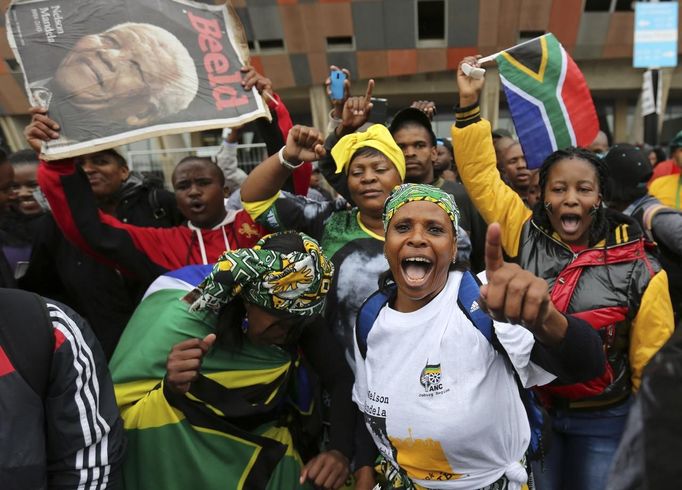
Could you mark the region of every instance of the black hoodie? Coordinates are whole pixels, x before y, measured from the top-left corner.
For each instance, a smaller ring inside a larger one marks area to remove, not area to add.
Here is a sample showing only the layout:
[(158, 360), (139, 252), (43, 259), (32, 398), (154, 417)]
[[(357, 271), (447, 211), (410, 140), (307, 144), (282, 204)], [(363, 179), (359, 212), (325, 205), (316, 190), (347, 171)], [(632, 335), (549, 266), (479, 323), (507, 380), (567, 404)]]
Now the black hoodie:
[[(35, 238), (29, 267), (26, 273), (19, 281), (20, 287), (60, 301), (70, 306), (88, 320), (103, 348), (107, 359), (112, 355), (121, 334), (148, 284), (125, 277), (106, 264), (100, 263), (67, 240), (59, 229), (51, 213), (43, 216)], [(115, 214), (121, 221), (140, 226), (169, 227), (179, 224), (183, 218), (177, 210), (173, 193), (150, 186), (138, 173), (132, 173), (121, 188)]]

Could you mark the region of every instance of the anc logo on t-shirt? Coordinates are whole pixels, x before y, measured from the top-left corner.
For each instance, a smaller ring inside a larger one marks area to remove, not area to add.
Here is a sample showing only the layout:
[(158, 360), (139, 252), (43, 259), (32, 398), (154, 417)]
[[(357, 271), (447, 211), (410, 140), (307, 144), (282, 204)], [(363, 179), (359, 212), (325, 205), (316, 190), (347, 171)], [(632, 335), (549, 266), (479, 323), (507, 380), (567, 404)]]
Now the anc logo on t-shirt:
[(426, 365), (423, 369), (421, 373), (420, 379), (420, 383), (424, 388), (426, 392), (433, 392), (442, 390), (443, 386), (441, 380), (441, 368), (440, 364), (428, 364), (428, 360)]
[(425, 393), (419, 394), (419, 397), (431, 397), (435, 395), (440, 395), (449, 392), (449, 388), (444, 387), (442, 379), (441, 364), (429, 364), (428, 359), (425, 366), (422, 370), (420, 376), (420, 383), (424, 389)]

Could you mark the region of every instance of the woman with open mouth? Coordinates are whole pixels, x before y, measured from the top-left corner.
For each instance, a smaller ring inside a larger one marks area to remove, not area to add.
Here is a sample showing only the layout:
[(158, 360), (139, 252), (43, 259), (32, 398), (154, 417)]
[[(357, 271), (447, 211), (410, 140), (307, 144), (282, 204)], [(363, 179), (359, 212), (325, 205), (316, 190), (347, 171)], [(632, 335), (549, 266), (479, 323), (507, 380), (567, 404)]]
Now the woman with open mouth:
[(435, 187), (422, 184), (404, 184), (393, 191), (384, 206), (385, 252), (390, 269), (382, 278), (381, 288), (362, 305), (356, 326), (356, 367), (353, 394), (381, 456), (380, 489), (520, 489), (529, 477), (523, 463), (531, 438), (531, 429), (521, 396), (528, 396), (525, 388), (550, 382), (558, 377), (566, 381), (588, 379), (602, 372), (606, 363), (599, 337), (587, 322), (561, 314), (551, 301), (547, 282), (502, 259), (499, 224), (488, 229), (485, 252), (487, 285), (480, 287), (478, 281), (456, 261), (458, 210), (451, 195)]
[[(561, 312), (578, 315), (588, 321), (604, 340), (608, 363), (603, 374), (587, 382), (568, 384), (557, 381), (539, 389), (545, 406), (553, 416), (552, 449), (545, 457), (544, 471), (533, 471), (539, 490), (574, 488), (601, 490), (605, 488), (609, 468), (622, 434), (631, 403), (631, 396), (639, 387), (643, 369), (651, 358), (672, 334), (674, 323), (666, 273), (652, 254), (652, 247), (634, 220), (604, 206), (602, 194), (606, 186), (606, 169), (600, 158), (586, 150), (575, 148), (560, 149), (547, 157), (539, 171), (540, 197), (534, 209), (527, 209), (522, 201), (499, 177), (489, 122), (481, 119), (478, 99), (484, 81), (471, 79), (458, 68), (459, 104), (452, 133), (455, 158), (461, 179), (478, 210), (488, 223), (498, 221), (502, 227), (504, 252), (524, 269), (549, 281), (553, 302)], [(476, 58), (468, 57), (461, 61), (477, 66)]]

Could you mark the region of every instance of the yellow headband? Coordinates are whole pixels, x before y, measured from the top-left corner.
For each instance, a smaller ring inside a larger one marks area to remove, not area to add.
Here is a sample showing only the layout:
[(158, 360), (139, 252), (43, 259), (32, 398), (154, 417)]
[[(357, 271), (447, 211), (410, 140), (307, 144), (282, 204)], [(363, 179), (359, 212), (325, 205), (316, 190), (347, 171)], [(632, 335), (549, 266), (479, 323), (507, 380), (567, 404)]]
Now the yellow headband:
[(348, 172), (348, 168), (352, 157), (356, 151), (364, 147), (371, 147), (379, 151), (383, 154), (393, 163), (401, 177), (401, 182), (405, 179), (406, 165), (403, 153), (394, 140), (388, 129), (384, 126), (380, 124), (374, 124), (368, 128), (365, 132), (358, 132), (347, 135), (340, 139), (338, 143), (332, 148), (331, 153), (336, 163), (336, 173), (343, 171)]

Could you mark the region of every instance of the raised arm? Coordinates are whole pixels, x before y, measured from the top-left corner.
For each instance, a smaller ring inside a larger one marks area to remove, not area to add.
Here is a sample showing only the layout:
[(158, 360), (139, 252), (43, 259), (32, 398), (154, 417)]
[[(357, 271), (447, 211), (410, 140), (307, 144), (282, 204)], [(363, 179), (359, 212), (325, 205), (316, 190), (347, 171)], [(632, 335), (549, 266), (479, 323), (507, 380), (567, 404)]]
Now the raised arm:
[[(132, 275), (143, 281), (150, 282), (166, 270), (181, 267), (179, 254), (165, 253), (169, 248), (166, 242), (169, 236), (175, 233), (172, 228), (166, 229), (138, 227), (126, 224), (99, 210), (90, 185), (83, 171), (78, 169), (71, 158), (52, 162), (41, 162), (38, 171), (39, 184), (50, 204), (55, 220), (67, 239), (99, 261)], [(42, 141), (55, 138), (58, 127), (42, 109), (33, 109), (33, 121), (26, 129), (24, 134), (32, 148), (39, 152)]]
[(451, 130), (456, 163), (460, 177), (471, 199), (479, 212), (487, 223), (497, 222), (501, 224), (503, 237), (502, 245), (508, 256), (515, 257), (518, 253), (522, 226), (533, 214), (524, 204), (520, 196), (503, 182), (496, 167), (496, 159), (489, 122), (481, 118), (478, 102), (480, 93), (483, 86), (483, 80), (472, 79), (463, 73), (461, 64), (467, 62), (475, 66), (477, 60), (472, 57), (463, 59), (457, 71), (457, 80), (459, 91), (459, 106), (456, 111), (456, 121)]
[(243, 207), (253, 220), (271, 231), (295, 230), (304, 232), (318, 239), (322, 236), (325, 221), (339, 206), (334, 202), (321, 202), (310, 200), (303, 196), (296, 196), (289, 193), (280, 193), (280, 189), (291, 171), (289, 167), (296, 165), (303, 159), (315, 159), (324, 154), (321, 135), (316, 129), (296, 125), (289, 133), (286, 145), (278, 155), (271, 156), (254, 169), (242, 186), (241, 193)]
[(177, 254), (164, 254), (162, 250), (170, 248), (165, 242), (175, 229), (171, 228), (154, 228), (129, 225), (99, 210), (86, 176), (80, 169), (76, 168), (72, 160), (62, 160), (54, 162), (41, 162), (38, 172), (38, 181), (50, 204), (56, 222), (66, 237), (82, 250), (101, 262), (121, 270), (144, 281), (149, 282), (168, 269), (173, 269), (182, 265)]
[[(350, 84), (345, 85), (348, 91), (348, 95), (341, 106), (337, 101), (333, 101), (335, 107), (334, 112), (339, 118), (338, 122), (326, 138), (324, 145), (327, 153), (318, 162), (321, 173), (330, 185), (343, 197), (352, 204), (347, 185), (347, 178), (344, 172), (337, 173), (336, 165), (331, 155), (331, 150), (342, 137), (356, 131), (366, 123), (373, 107), (371, 100), (375, 80), (369, 79), (365, 94), (361, 96), (350, 97)], [(347, 83), (351, 73), (345, 70), (348, 74)]]
[[(307, 160), (316, 160), (325, 154), (322, 137), (316, 129), (303, 126), (294, 126), (289, 133), (285, 145), (278, 153), (267, 158), (252, 171), (244, 182), (241, 189), (241, 197), (244, 204), (268, 201), (272, 202), (276, 199), (284, 183), (294, 169)], [(254, 214), (251, 210), (247, 210), (255, 220), (261, 213)]]

